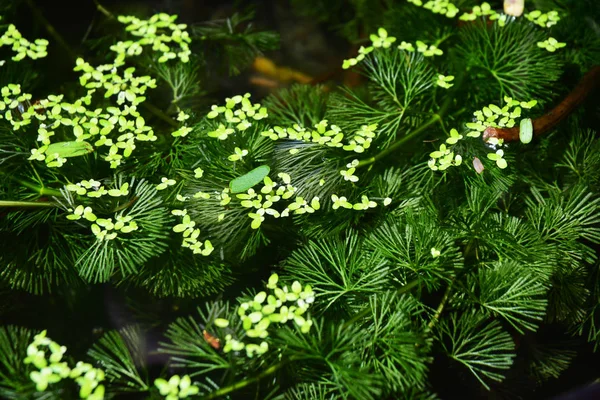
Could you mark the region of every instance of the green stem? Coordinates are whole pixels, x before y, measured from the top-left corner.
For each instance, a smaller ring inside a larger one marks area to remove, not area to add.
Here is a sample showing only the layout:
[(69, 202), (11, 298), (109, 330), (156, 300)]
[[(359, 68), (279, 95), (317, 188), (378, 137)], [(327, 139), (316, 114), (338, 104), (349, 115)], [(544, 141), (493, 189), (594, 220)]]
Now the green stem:
[(157, 117), (172, 126), (172, 127), (179, 128), (179, 124), (161, 110), (155, 106), (147, 102), (144, 102), (140, 104)]
[(26, 0), (27, 5), (31, 10), (34, 15), (40, 22), (44, 26), (47, 31), (53, 38), (69, 55), (74, 61), (77, 57), (76, 54), (58, 32), (54, 28), (44, 16), (43, 14), (35, 4), (32, 0)]
[(32, 190), (41, 196), (50, 196), (61, 197), (62, 195), (59, 190), (47, 188), (42, 185), (42, 186), (23, 180), (14, 177), (10, 175), (8, 175), (9, 178), (22, 186)]
[(98, 10), (108, 18), (111, 19), (116, 19), (113, 14), (109, 11), (97, 0), (93, 0)]
[(23, 201), (18, 201), (0, 200), (0, 208), (5, 207), (13, 208), (14, 207), (29, 207), (33, 208), (48, 207), (56, 207), (56, 203), (46, 202)]
[(453, 286), (454, 280), (452, 280), (448, 286), (440, 303), (437, 308), (433, 318), (432, 319), (428, 324), (427, 326), (430, 331), (435, 325), (438, 321), (441, 315), (450, 296), (451, 291)]
[(428, 121), (419, 127), (409, 134), (397, 140), (391, 145), (386, 149), (380, 152), (374, 156), (367, 159), (360, 160), (356, 168), (360, 168), (374, 163), (384, 158), (393, 152), (404, 144), (412, 139), (428, 128), (435, 123), (441, 120), (442, 116), (439, 114), (434, 114)]
[(227, 394), (245, 387), (261, 379), (274, 373), (283, 366), (286, 362), (282, 362), (268, 368), (259, 374), (254, 377), (245, 379), (228, 386), (219, 389), (213, 392), (202, 398), (202, 400), (207, 400), (216, 398), (227, 395)]
[(22, 180), (17, 180), (21, 185), (28, 188), (33, 190), (39, 194), (41, 196), (53, 196), (58, 197), (62, 196), (61, 192), (59, 190), (47, 188), (43, 186), (39, 186)]
[(360, 160), (356, 168), (364, 167), (372, 164), (384, 158), (392, 153), (407, 142), (413, 139), (434, 124), (442, 121), (442, 117), (444, 116), (454, 99), (453, 94), (457, 92), (464, 82), (467, 74), (463, 72), (455, 84), (453, 92), (448, 94), (438, 113), (433, 114), (430, 119), (410, 133), (398, 139), (387, 148), (383, 150), (374, 156), (366, 159)]
[(434, 44), (437, 48), (438, 47), (445, 41), (456, 34), (453, 33), (450, 33), (437, 40)]

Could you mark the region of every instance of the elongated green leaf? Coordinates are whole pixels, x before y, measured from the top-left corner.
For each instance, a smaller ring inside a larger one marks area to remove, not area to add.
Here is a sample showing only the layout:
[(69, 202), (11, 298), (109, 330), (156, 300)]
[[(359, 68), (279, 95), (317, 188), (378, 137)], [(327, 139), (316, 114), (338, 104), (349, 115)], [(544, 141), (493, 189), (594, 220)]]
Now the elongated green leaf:
[(251, 188), (263, 180), (265, 176), (267, 176), (270, 171), (270, 167), (266, 165), (262, 165), (252, 170), (246, 174), (235, 179), (230, 182), (230, 189), (231, 193), (237, 193), (244, 192)]
[(529, 118), (525, 118), (520, 121), (520, 129), (519, 133), (520, 141), (525, 144), (526, 144), (530, 143), (533, 137), (533, 129), (532, 120)]
[(47, 154), (53, 154), (57, 153), (60, 157), (64, 158), (75, 157), (87, 154), (93, 152), (93, 148), (91, 144), (87, 142), (80, 142), (70, 141), (68, 142), (59, 142), (53, 143), (49, 145), (46, 151)]

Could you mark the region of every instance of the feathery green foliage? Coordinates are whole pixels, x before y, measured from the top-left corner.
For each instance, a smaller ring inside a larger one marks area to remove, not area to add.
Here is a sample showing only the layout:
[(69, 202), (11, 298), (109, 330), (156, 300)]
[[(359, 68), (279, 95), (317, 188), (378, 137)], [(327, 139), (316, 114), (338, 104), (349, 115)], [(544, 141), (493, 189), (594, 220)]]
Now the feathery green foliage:
[[(51, 81), (39, 59), (46, 55), (46, 40), (10, 24), (15, 18), (7, 7), (0, 30), (0, 44), (10, 50), (0, 69), (0, 294), (21, 296), (0, 310), (0, 396), (12, 399), (101, 398), (194, 399), (408, 399), (520, 397), (545, 390), (570, 367), (590, 381), (598, 371), (581, 369), (578, 360), (600, 347), (598, 248), (600, 241), (599, 151), (597, 101), (590, 94), (594, 81), (566, 101), (584, 106), (575, 109), (555, 108), (587, 71), (600, 64), (597, 23), (589, 19), (600, 14), (593, 0), (528, 0), (523, 16), (507, 16), (497, 5), (472, 1), (292, 1), (294, 10), (319, 22), (332, 38), (334, 71), (312, 84), (285, 84), (278, 70), (264, 71), (266, 78), (246, 74), (256, 57), (278, 48), (278, 33), (259, 27), (274, 21), (252, 10), (237, 10), (201, 23), (182, 23), (184, 15), (119, 15), (95, 0), (102, 24), (89, 29), (85, 46), (72, 49), (31, 0), (26, 2), (50, 35), (47, 62), (54, 67), (55, 44), (74, 57), (56, 64), (61, 78)], [(531, 120), (530, 137), (512, 142), (505, 132)], [(248, 88), (247, 81), (264, 86)]]

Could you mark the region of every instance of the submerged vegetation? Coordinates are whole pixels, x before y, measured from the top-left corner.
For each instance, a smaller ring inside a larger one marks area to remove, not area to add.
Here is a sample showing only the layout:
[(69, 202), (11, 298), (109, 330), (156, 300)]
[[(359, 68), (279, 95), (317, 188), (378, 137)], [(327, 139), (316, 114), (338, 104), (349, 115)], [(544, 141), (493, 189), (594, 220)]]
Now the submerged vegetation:
[[(532, 398), (597, 380), (599, 367), (581, 368), (600, 346), (599, 313), (600, 174), (599, 105), (593, 94), (600, 80), (600, 7), (592, 0), (527, 0), (523, 11), (512, 2), (440, 1), (290, 1), (286, 10), (294, 21), (317, 21), (338, 61), (319, 77), (281, 56), (292, 40), (281, 27), (281, 37), (260, 13), (243, 7), (203, 22), (156, 5), (136, 9), (93, 1), (93, 21), (80, 45), (75, 45), (34, 0), (2, 4), (0, 93), (0, 397), (12, 399), (129, 398), (160, 399), (355, 399)], [(35, 19), (19, 27), (19, 10), (27, 10)]]

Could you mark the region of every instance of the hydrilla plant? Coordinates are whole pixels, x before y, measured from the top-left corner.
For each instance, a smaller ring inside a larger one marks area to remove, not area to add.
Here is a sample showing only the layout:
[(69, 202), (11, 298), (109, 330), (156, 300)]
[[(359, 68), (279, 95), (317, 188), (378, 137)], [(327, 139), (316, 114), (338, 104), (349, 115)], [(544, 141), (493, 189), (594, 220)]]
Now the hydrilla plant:
[[(600, 161), (592, 92), (600, 79), (600, 42), (588, 17), (600, 17), (598, 6), (591, 0), (566, 1), (560, 9), (545, 9), (556, 2), (527, 1), (522, 15), (508, 15), (494, 3), (471, 1), (342, 2), (292, 1), (297, 13), (316, 16), (329, 31), (349, 40), (353, 53), (342, 56), (330, 80), (281, 88), (266, 96), (242, 86), (244, 75), (236, 79), (235, 92), (220, 85), (241, 72), (262, 51), (275, 49), (277, 33), (255, 29), (251, 11), (200, 24), (170, 13), (120, 15), (94, 0), (103, 24), (87, 34), (87, 47), (71, 48), (31, 0), (26, 1), (43, 30), (21, 34), (15, 25), (0, 25), (0, 44), (10, 53), (0, 71), (0, 312), (0, 397), (7, 398), (326, 399), (435, 398), (504, 396), (508, 391), (525, 399), (543, 391), (569, 367), (590, 382), (596, 372), (575, 361), (598, 348)], [(56, 45), (72, 56), (64, 81), (35, 86), (30, 71), (45, 75), (38, 58), (52, 57)]]

